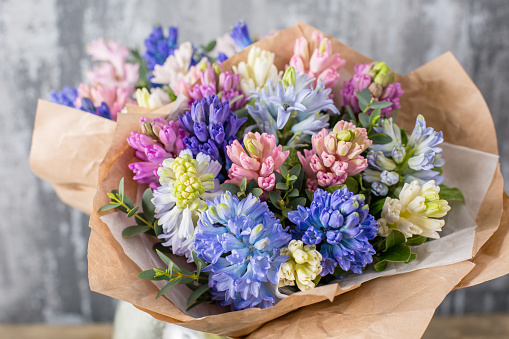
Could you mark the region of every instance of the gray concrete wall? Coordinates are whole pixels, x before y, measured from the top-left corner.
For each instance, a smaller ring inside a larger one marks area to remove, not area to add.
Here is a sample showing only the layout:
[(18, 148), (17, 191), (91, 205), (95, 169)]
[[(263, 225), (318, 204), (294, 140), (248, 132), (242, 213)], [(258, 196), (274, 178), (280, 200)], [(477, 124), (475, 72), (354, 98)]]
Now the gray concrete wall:
[[(320, 29), (372, 58), (385, 61), (399, 73), (406, 73), (449, 50), (453, 52), (481, 90), (492, 112), (498, 132), (503, 174), (509, 179), (509, 144), (507, 140), (509, 94), (509, 2), (504, 0), (482, 1), (449, 0), (423, 1), (386, 0), (356, 1), (271, 1), (265, 0), (237, 1), (162, 1), (96, 0), (88, 1), (54, 0), (0, 0), (0, 212), (2, 216), (0, 224), (0, 322), (35, 322), (58, 323), (102, 321), (112, 320), (114, 300), (90, 292), (87, 280), (86, 248), (89, 233), (87, 217), (65, 206), (57, 199), (50, 186), (34, 177), (29, 168), (28, 157), (37, 98), (46, 98), (51, 90), (67, 85), (77, 85), (89, 63), (85, 53), (85, 44), (100, 36), (121, 40), (125, 45), (141, 47), (154, 22), (179, 26), (181, 41), (205, 42), (227, 31), (238, 19), (247, 19), (252, 33), (265, 33), (269, 28), (282, 29), (302, 20)], [(456, 291), (446, 298), (438, 313), (459, 314), (471, 312), (509, 312), (509, 277), (503, 278), (472, 288)]]

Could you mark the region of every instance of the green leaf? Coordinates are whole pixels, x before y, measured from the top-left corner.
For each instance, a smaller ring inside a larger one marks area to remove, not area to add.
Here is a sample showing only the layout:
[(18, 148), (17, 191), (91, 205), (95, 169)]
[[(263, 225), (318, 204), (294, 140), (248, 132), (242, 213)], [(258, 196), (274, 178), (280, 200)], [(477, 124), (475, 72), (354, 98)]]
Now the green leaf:
[(286, 179), (287, 177), (288, 179), (289, 174), (287, 169), (283, 164), (280, 168), (282, 176)]
[(355, 124), (357, 125), (357, 120), (355, 115), (353, 111), (350, 106), (346, 106), (347, 112), (350, 118), (350, 121)]
[(210, 52), (215, 48), (216, 44), (216, 40), (213, 40), (209, 42), (206, 46), (202, 46), (202, 47), (206, 53)]
[[(369, 91), (370, 90), (364, 89), (363, 91), (359, 93), (360, 92), (355, 91), (355, 94), (358, 100), (359, 108), (363, 111), (367, 108), (370, 103), (371, 99), (371, 95)], [(366, 91), (368, 93), (369, 97), (369, 99), (366, 95)]]
[(137, 211), (139, 208), (139, 206), (136, 206), (128, 212), (127, 217), (129, 218), (133, 216)]
[(384, 271), (387, 267), (388, 262), (384, 260), (384, 261), (377, 262), (374, 266), (375, 270), (379, 272)]
[(380, 261), (387, 260), (385, 261), (398, 262), (405, 262), (409, 260), (411, 255), (411, 251), (409, 247), (405, 244), (399, 244), (389, 248), (389, 249), (378, 258)]
[(174, 278), (166, 285), (160, 290), (156, 297), (156, 300), (167, 292), (173, 287), (177, 285), (180, 282), (181, 278), (179, 277), (175, 277), (177, 278)]
[(286, 184), (286, 179), (278, 172), (273, 172), (275, 175), (275, 180), (276, 184), (278, 182), (285, 182)]
[(157, 250), (161, 251), (162, 253), (166, 253), (171, 254), (172, 252), (171, 248), (164, 246), (163, 246), (161, 242), (154, 244), (152, 248), (154, 251)]
[(373, 102), (370, 106), (371, 109), (375, 109), (379, 108), (381, 109), (386, 108), (392, 106), (392, 102), (388, 101), (376, 101), (378, 102)]
[(196, 276), (199, 277), (201, 272), (201, 270), (205, 265), (205, 261), (198, 257), (195, 251), (192, 251), (192, 254), (193, 260), (197, 268)]
[(124, 204), (130, 209), (134, 208), (134, 205), (132, 201), (129, 197), (128, 195), (124, 195)]
[(162, 276), (156, 277), (156, 274), (154, 269), (151, 269), (140, 272), (138, 275), (139, 278), (146, 280), (155, 280), (160, 281), (158, 280), (163, 280), (167, 279), (167, 276)]
[(276, 188), (280, 190), (286, 190), (290, 187), (284, 183), (280, 182), (276, 184)]
[(297, 206), (304, 206), (306, 202), (306, 199), (302, 197), (299, 197), (289, 202), (288, 207), (289, 208), (292, 210), (296, 210), (297, 208)]
[(237, 117), (238, 119), (242, 119), (243, 118), (248, 117), (248, 112), (247, 108), (242, 108), (233, 112)]
[(155, 220), (154, 225), (154, 231), (156, 236), (160, 236), (159, 235), (164, 233), (162, 226), (161, 226), (157, 220)]
[(400, 128), (401, 133), (402, 143), (400, 144), (405, 145), (409, 144), (408, 143), (408, 138), (406, 130), (402, 128)]
[(244, 177), (241, 182), (240, 189), (241, 192), (245, 192), (247, 187), (247, 179), (248, 178)]
[(376, 125), (381, 115), (381, 111), (380, 108), (376, 108), (371, 114), (369, 118), (369, 125)]
[(232, 106), (235, 102), (244, 97), (244, 95), (238, 95), (238, 96), (234, 98), (230, 101), (229, 105)]
[(255, 180), (251, 180), (251, 182), (250, 180), (246, 187), (246, 193), (249, 193), (258, 186), (257, 182)]
[(344, 183), (350, 192), (357, 194), (359, 190), (359, 185), (356, 179), (352, 177), (347, 177), (347, 178)]
[(379, 134), (376, 135), (369, 138), (373, 141), (374, 144), (386, 144), (392, 141), (392, 138), (384, 134), (379, 133)]
[[(324, 189), (326, 190), (326, 191), (330, 193), (333, 193), (338, 190), (345, 188), (346, 186), (345, 184), (341, 184), (339, 185), (330, 186)], [(311, 198), (310, 200), (312, 200)]]
[(299, 164), (295, 165), (295, 166), (291, 168), (289, 172), (290, 176), (297, 176), (295, 177), (299, 176), (300, 172), (302, 168), (303, 167)]
[(439, 195), (441, 199), (449, 201), (459, 201), (463, 203), (465, 202), (464, 197), (462, 193), (459, 189), (455, 188), (450, 188), (442, 184), (441, 186), (440, 184), (440, 191)]
[(206, 284), (201, 286), (192, 293), (189, 297), (187, 301), (187, 305), (188, 307), (195, 302), (198, 298), (209, 290), (209, 286)]
[(297, 180), (293, 183), (293, 187), (299, 191), (299, 193), (302, 189), (302, 188), (304, 181), (304, 171), (301, 170), (299, 173)]
[(102, 206), (99, 210), (99, 212), (110, 210), (116, 208), (120, 206), (120, 204), (109, 203), (109, 204)]
[(299, 196), (299, 190), (295, 188), (290, 192), (289, 192), (287, 196), (290, 197), (295, 197)]
[(386, 250), (387, 250), (399, 244), (405, 243), (405, 236), (400, 231), (396, 230), (392, 230), (386, 239)]
[(173, 265), (173, 261), (167, 256), (165, 254), (158, 250), (156, 250), (156, 252), (162, 261), (168, 266)]
[(154, 215), (155, 211), (155, 207), (153, 203), (152, 204), (153, 194), (152, 189), (149, 188), (144, 191), (142, 198), (142, 208), (145, 215), (149, 222), (153, 222), (155, 218)]
[(297, 180), (297, 176), (295, 175), (291, 175), (286, 179), (290, 182), (295, 182), (293, 181)]
[(374, 216), (382, 210), (385, 203), (386, 198), (384, 198), (379, 200), (369, 205), (369, 214), (373, 215)]
[(258, 197), (262, 195), (263, 194), (263, 190), (259, 188), (254, 188), (251, 192), (252, 195), (256, 197)]
[[(394, 111), (392, 115), (393, 122), (395, 123), (397, 117), (398, 109), (394, 110)], [(406, 143), (402, 143), (406, 145), (408, 143), (404, 142)]]
[(404, 263), (408, 263), (407, 264), (411, 262), (417, 258), (417, 254), (415, 253), (411, 253), (411, 254), (410, 258)]
[(367, 114), (363, 113), (359, 113), (358, 117), (360, 122), (363, 127), (368, 127), (369, 125), (369, 116)]
[(313, 201), (314, 195), (312, 192), (306, 189), (305, 191), (309, 201)]
[(269, 198), (271, 202), (274, 206), (275, 207), (280, 208), (279, 201), (283, 200), (282, 199), (282, 197), (280, 195), (273, 191), (270, 191), (269, 194)]
[(107, 195), (110, 199), (115, 201), (117, 200), (117, 196), (113, 193), (112, 192), (108, 192)]
[(123, 176), (119, 183), (119, 187), (118, 192), (119, 190), (120, 201), (124, 202), (124, 178)]
[(141, 226), (138, 225), (134, 226), (130, 226), (126, 228), (122, 231), (122, 236), (125, 237), (130, 237), (138, 235), (142, 233), (144, 233), (150, 230), (151, 228), (147, 226)]
[(228, 191), (232, 193), (232, 195), (236, 195), (239, 191), (240, 193), (240, 188), (236, 185), (229, 183), (223, 183), (222, 185), (221, 183), (221, 188), (224, 192)]
[(406, 244), (409, 246), (418, 246), (426, 242), (428, 238), (423, 236), (417, 235), (415, 235), (411, 238), (407, 239)]
[(283, 146), (282, 149), (284, 151), (289, 151), (289, 154), (287, 158), (284, 163), (285, 167), (290, 168), (292, 168), (299, 164), (300, 164), (297, 153), (297, 149), (296, 151), (295, 147), (287, 146)]

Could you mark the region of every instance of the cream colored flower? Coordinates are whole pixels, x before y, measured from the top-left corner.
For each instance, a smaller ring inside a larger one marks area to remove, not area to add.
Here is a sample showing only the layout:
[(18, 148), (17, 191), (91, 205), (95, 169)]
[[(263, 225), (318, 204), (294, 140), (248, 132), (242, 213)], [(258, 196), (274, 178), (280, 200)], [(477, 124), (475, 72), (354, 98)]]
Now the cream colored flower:
[(258, 47), (252, 46), (248, 54), (247, 63), (243, 61), (236, 66), (233, 66), (233, 70), (235, 74), (240, 74), (241, 91), (247, 95), (252, 90), (259, 92), (269, 79), (274, 83), (279, 79), (278, 71), (274, 63), (275, 54), (261, 49)]
[(315, 287), (314, 280), (319, 275), (322, 270), (321, 262), (322, 256), (316, 249), (316, 245), (308, 245), (304, 246), (303, 242), (299, 240), (292, 240), (286, 248), (281, 249), (281, 254), (289, 256), (289, 260), (281, 265), (278, 276), (279, 276), (279, 287), (297, 285), (300, 290), (307, 290)]
[(439, 232), (445, 224), (445, 220), (437, 219), (446, 215), (450, 208), (446, 200), (441, 200), (439, 195), (440, 189), (433, 180), (427, 182), (421, 187), (416, 180), (409, 184), (405, 184), (399, 195), (399, 199), (386, 198), (381, 215), (382, 218), (378, 220), (379, 226), (379, 235), (387, 237), (392, 229), (396, 229), (400, 231), (408, 238), (414, 235), (419, 235), (431, 238), (439, 238)]
[(138, 104), (138, 106), (148, 108), (152, 108), (152, 109), (161, 107), (169, 103), (170, 103), (170, 98), (168, 94), (163, 89), (159, 88), (152, 88), (150, 92), (145, 88), (137, 89), (135, 93), (136, 100)]

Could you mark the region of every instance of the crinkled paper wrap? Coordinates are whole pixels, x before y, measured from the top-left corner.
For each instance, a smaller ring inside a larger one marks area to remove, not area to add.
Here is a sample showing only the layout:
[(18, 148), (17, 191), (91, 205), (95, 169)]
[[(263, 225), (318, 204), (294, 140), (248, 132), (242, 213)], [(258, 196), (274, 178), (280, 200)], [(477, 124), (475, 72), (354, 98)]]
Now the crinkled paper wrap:
[[(203, 305), (193, 314), (187, 314), (168, 299), (176, 296), (167, 295), (155, 300), (159, 288), (153, 282), (137, 279), (137, 273), (159, 260), (140, 244), (150, 244), (150, 240), (139, 236), (129, 239), (120, 239), (118, 225), (130, 226), (115, 212), (92, 213), (90, 224), (92, 230), (89, 243), (89, 279), (92, 290), (130, 302), (158, 319), (202, 331), (235, 337), (264, 338), (282, 337), (297, 338), (416, 338), (422, 335), (439, 304), (451, 290), (477, 284), (509, 273), (509, 200), (503, 190), (503, 181), (497, 160), (498, 152), (494, 126), (487, 106), (478, 90), (452, 55), (447, 53), (407, 75), (399, 78), (405, 92), (401, 99), (402, 108), (398, 114), (398, 124), (411, 131), (417, 114), (423, 114), (429, 125), (444, 132), (444, 152), (447, 162), (444, 172), (450, 185), (461, 187), (467, 199), (465, 206), (454, 204), (453, 208), (463, 221), (463, 228), (447, 230), (447, 223), (444, 229), (444, 237), (425, 246), (437, 246), (442, 243), (460, 254), (437, 264), (436, 259), (426, 261), (426, 253), (422, 253), (414, 265), (422, 264), (424, 268), (412, 270), (412, 266), (389, 267), (393, 275), (377, 274), (370, 281), (341, 282), (290, 295), (273, 307), (266, 309), (251, 309), (201, 317), (208, 307)], [(133, 197), (140, 191), (126, 166), (135, 159), (125, 140), (131, 130), (139, 130), (139, 114), (120, 115), (112, 145), (99, 169), (99, 187), (94, 202), (94, 212), (109, 201), (105, 193), (116, 188), (121, 177), (126, 178), (126, 193)], [(309, 39), (315, 29), (303, 23), (299, 24), (255, 44), (276, 53), (276, 65), (281, 71), (292, 55), (294, 40), (303, 36)], [(329, 37), (332, 41), (333, 52), (339, 52), (347, 62), (342, 78), (347, 79), (355, 64), (370, 62), (368, 58)], [(225, 62), (226, 69), (246, 59), (248, 51), (244, 50)], [(337, 101), (342, 83), (333, 91)], [(182, 307), (182, 299), (175, 298), (175, 303)], [(159, 115), (166, 116), (169, 112), (161, 110)], [(211, 313), (221, 311), (216, 307)]]

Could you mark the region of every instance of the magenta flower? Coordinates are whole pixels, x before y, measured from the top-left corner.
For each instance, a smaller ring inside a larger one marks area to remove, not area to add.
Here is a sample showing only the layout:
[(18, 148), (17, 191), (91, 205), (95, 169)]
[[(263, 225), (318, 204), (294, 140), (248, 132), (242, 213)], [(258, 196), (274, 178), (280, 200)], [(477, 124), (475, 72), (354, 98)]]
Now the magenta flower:
[(157, 118), (151, 119), (143, 117), (140, 122), (142, 129), (142, 133), (132, 131), (130, 137), (126, 140), (132, 148), (136, 150), (135, 156), (143, 161), (129, 164), (129, 168), (135, 173), (134, 180), (141, 184), (149, 184), (150, 188), (155, 189), (160, 186), (157, 171), (165, 159), (178, 157), (180, 151), (185, 150), (184, 138), (188, 136), (179, 121), (167, 121), (162, 118)]
[(314, 191), (319, 187), (324, 188), (341, 184), (345, 181), (348, 176), (352, 176), (361, 172), (367, 167), (367, 160), (360, 154), (371, 145), (372, 141), (368, 139), (366, 129), (364, 128), (358, 128), (350, 122), (343, 121), (339, 121), (331, 132), (324, 129), (312, 137), (312, 151), (304, 150), (304, 156), (299, 151), (298, 156), (307, 177), (307, 189)]
[(246, 149), (236, 140), (231, 145), (227, 146), (227, 154), (233, 163), (229, 171), (229, 179), (225, 182), (240, 185), (244, 176), (248, 181), (255, 180), (260, 188), (266, 191), (273, 191), (275, 184), (275, 171), (279, 172), (279, 168), (285, 161), (289, 154), (289, 151), (283, 152), (281, 144), (276, 147), (275, 137), (266, 133), (260, 135), (258, 132), (254, 133), (250, 132), (244, 136), (243, 142)]
[[(385, 63), (381, 62), (374, 62), (369, 64), (362, 64), (354, 66), (355, 72), (354, 76), (349, 81), (344, 83), (344, 88), (341, 92), (342, 100), (342, 106), (349, 106), (357, 114), (361, 112), (355, 92), (360, 92), (364, 89), (368, 88), (375, 101), (387, 101), (392, 103), (391, 106), (381, 109), (381, 117), (388, 117), (392, 116), (392, 111), (401, 107), (399, 99), (403, 92), (401, 84), (395, 81), (395, 75)], [(368, 110), (367, 114), (372, 114)]]
[[(336, 84), (339, 77), (339, 69), (345, 65), (346, 61), (340, 58), (339, 53), (332, 53), (331, 41), (318, 32), (314, 31), (311, 38), (311, 47), (304, 37), (297, 39), (294, 46), (294, 54), (291, 59), (289, 65), (294, 67), (298, 70), (300, 74), (307, 74), (309, 78), (322, 79), (326, 88), (333, 88)], [(314, 85), (317, 84), (315, 79)]]

